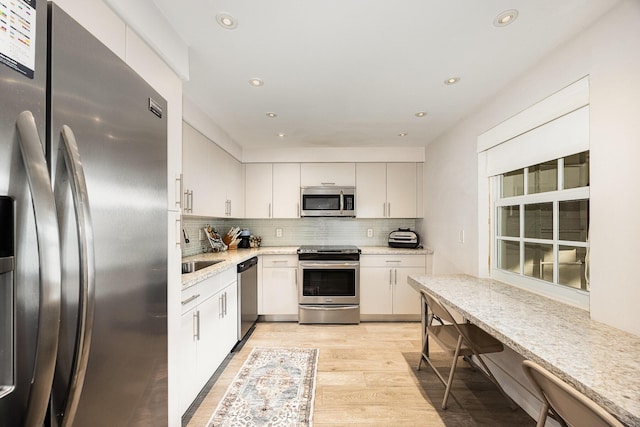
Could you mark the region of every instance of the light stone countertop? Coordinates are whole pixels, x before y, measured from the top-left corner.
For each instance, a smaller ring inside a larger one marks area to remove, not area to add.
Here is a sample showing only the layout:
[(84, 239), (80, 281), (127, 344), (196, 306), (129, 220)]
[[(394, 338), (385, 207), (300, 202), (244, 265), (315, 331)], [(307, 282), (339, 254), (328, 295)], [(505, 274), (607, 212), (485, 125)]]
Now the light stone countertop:
[[(182, 262), (209, 260), (221, 260), (223, 261), (214, 265), (192, 273), (182, 274), (182, 288), (183, 290), (208, 278), (216, 275), (231, 268), (235, 268), (238, 263), (245, 261), (253, 256), (268, 255), (296, 255), (299, 246), (278, 247), (274, 246), (264, 246), (259, 248), (227, 250), (227, 251), (215, 253), (204, 253), (183, 258)], [(360, 246), (363, 255), (424, 255), (434, 253), (429, 249), (413, 249), (393, 248), (382, 246)]]
[(409, 284), (418, 290), (425, 288), (474, 323), (526, 358), (535, 361), (554, 373), (599, 404), (626, 424), (640, 427), (640, 337), (592, 320), (587, 311), (493, 280), (463, 275), (446, 276), (409, 276)]

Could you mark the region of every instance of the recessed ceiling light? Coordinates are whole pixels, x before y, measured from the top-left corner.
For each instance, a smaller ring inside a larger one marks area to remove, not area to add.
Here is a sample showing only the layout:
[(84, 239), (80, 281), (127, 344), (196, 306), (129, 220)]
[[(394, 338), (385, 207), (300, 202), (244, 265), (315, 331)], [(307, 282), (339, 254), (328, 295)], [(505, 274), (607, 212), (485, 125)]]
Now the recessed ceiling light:
[(518, 11), (514, 9), (510, 9), (512, 10), (507, 10), (499, 14), (494, 20), (493, 24), (498, 27), (502, 27), (511, 24), (518, 16)]
[(226, 13), (220, 13), (216, 15), (216, 19), (217, 21), (223, 28), (228, 29), (234, 29), (237, 27), (237, 23), (236, 19), (232, 16)]
[(279, 115), (277, 113), (273, 112), (270, 112), (266, 113), (266, 116), (270, 118), (275, 118)]
[(255, 87), (259, 87), (264, 85), (264, 81), (258, 78), (253, 78), (249, 80), (249, 83), (250, 85)]
[(277, 134), (278, 137), (283, 138), (286, 136), (285, 133), (281, 132)]
[(398, 134), (398, 136), (403, 137), (407, 136), (409, 134), (406, 132), (402, 132)]
[(415, 116), (420, 118), (423, 117), (424, 117), (428, 114), (424, 111), (420, 111), (415, 113)]
[(460, 77), (450, 77), (444, 81), (445, 84), (450, 85), (458, 83), (460, 81)]

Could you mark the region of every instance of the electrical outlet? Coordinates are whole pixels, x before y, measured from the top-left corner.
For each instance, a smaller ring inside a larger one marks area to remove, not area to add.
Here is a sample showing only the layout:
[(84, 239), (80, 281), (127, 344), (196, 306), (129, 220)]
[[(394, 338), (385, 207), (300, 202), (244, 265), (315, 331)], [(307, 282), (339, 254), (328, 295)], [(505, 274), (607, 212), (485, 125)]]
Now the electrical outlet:
[(460, 229), (459, 234), (459, 243), (463, 244), (465, 239), (465, 236), (464, 229)]
[(373, 238), (373, 230), (372, 228), (368, 228), (367, 231), (367, 237), (371, 238), (372, 236)]
[(276, 237), (282, 237), (283, 233), (283, 232), (282, 228), (276, 228)]

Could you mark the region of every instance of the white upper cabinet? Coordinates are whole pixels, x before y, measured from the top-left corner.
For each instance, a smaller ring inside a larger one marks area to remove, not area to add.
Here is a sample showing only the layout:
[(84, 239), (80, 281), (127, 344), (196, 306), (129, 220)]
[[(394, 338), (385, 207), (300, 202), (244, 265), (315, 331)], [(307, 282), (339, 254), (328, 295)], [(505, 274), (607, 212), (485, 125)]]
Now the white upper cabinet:
[(273, 213), (273, 165), (269, 163), (262, 164), (256, 163), (245, 164), (245, 181), (246, 185), (245, 192), (245, 218), (271, 218)]
[(417, 192), (418, 186), (418, 173), (417, 163), (358, 163), (356, 167), (356, 214), (358, 218), (414, 218), (418, 216), (417, 204), (418, 196)]
[(208, 168), (209, 194), (206, 196), (213, 199), (214, 211), (212, 216), (223, 217), (242, 218), (244, 215), (244, 177), (242, 165), (240, 162), (217, 145), (212, 143), (212, 152)]
[(183, 213), (204, 216), (213, 215), (214, 211), (213, 199), (211, 196), (212, 189), (210, 184), (211, 178), (211, 169), (210, 164), (211, 154), (214, 144), (203, 135), (185, 122), (183, 125), (183, 147), (182, 151), (183, 173)]
[(358, 163), (356, 166), (356, 218), (385, 218), (387, 210), (387, 190), (386, 163)]
[(242, 218), (244, 214), (244, 177), (241, 163), (191, 126), (184, 122), (183, 127), (183, 213), (192, 215), (205, 216)]
[(355, 186), (355, 163), (302, 163), (300, 177), (301, 186), (305, 187), (310, 186)]
[(273, 165), (273, 203), (272, 218), (299, 218), (300, 214), (300, 183), (301, 165), (298, 163), (277, 163)]
[(415, 218), (417, 214), (417, 172), (416, 163), (387, 163), (387, 218)]
[(300, 178), (300, 163), (268, 163), (266, 164), (245, 164), (245, 218), (299, 218)]

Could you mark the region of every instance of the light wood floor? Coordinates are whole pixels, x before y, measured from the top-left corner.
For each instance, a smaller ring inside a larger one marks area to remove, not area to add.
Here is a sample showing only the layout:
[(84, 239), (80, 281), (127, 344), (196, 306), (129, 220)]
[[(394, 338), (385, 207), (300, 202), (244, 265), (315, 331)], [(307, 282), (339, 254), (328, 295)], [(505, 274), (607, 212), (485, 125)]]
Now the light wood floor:
[[(236, 353), (188, 423), (188, 427), (205, 426), (227, 388), (254, 347), (312, 347), (320, 349), (316, 385), (313, 425), (318, 427), (331, 426), (524, 426), (535, 426), (535, 422), (521, 409), (513, 411), (494, 385), (480, 373), (471, 369), (466, 362), (460, 360), (456, 373), (456, 378), (447, 411), (439, 409), (445, 389), (428, 366), (416, 371), (420, 350), (420, 323), (363, 323), (359, 325), (299, 325), (295, 323), (258, 323), (254, 332), (241, 350)], [(432, 360), (441, 360), (443, 369), (447, 366), (448, 358), (436, 356), (432, 345)]]

